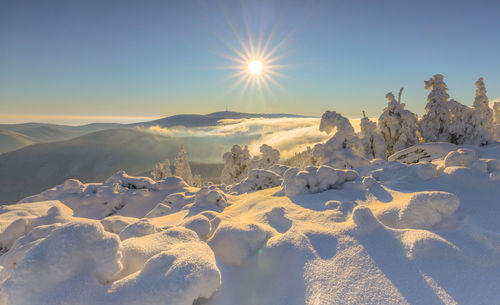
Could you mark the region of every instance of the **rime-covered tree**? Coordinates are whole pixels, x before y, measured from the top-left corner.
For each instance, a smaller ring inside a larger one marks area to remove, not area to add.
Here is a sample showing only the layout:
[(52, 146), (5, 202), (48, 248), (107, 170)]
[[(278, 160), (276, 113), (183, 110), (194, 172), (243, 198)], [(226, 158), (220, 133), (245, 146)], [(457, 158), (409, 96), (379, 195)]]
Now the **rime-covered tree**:
[(249, 169), (268, 169), (272, 166), (278, 163), (280, 158), (280, 154), (279, 150), (275, 149), (270, 146), (266, 144), (262, 144), (260, 148), (261, 155), (260, 157), (256, 156), (252, 158), (249, 165)]
[(360, 142), (362, 152), (365, 158), (370, 159), (378, 158), (385, 159), (386, 155), (386, 144), (377, 127), (377, 124), (369, 119), (363, 110), (363, 117), (360, 123), (360, 132), (358, 135)]
[(426, 91), (427, 90), (431, 90), (427, 98), (427, 103), (425, 107), (426, 112), (420, 120), (418, 125), (421, 136), (427, 142), (436, 142), (440, 141), (449, 142), (450, 140), (448, 129), (449, 124), (451, 119), (448, 104), (449, 95), (447, 93), (448, 88), (446, 86), (443, 75), (437, 74), (427, 81), (424, 81)]
[(334, 111), (326, 111), (322, 116), (320, 123), (320, 130), (329, 134), (336, 130), (334, 135), (328, 141), (323, 144), (316, 144), (313, 149), (313, 157), (322, 164), (329, 165), (338, 168), (351, 168), (365, 166), (369, 164), (368, 160), (362, 156), (357, 151), (360, 146), (359, 139), (354, 133), (354, 129), (348, 119), (339, 114)]
[(221, 182), (225, 184), (232, 184), (237, 183), (244, 179), (247, 175), (249, 168), (249, 164), (251, 160), (249, 151), (246, 145), (243, 149), (238, 145), (233, 145), (231, 151), (224, 153), (223, 158), (224, 163), (224, 167), (221, 174)]
[(172, 176), (172, 174), (170, 166), (170, 161), (167, 159), (164, 160), (155, 164), (155, 168), (154, 169), (151, 173), (152, 177), (155, 181), (158, 181), (166, 178)]
[(174, 168), (175, 166), (175, 175), (181, 178), (189, 185), (193, 185), (193, 178), (188, 160), (187, 153), (183, 145), (182, 147), (182, 144), (175, 159)]
[(474, 101), (473, 104), (474, 115), (472, 123), (474, 124), (474, 134), (471, 142), (475, 144), (480, 144), (484, 145), (491, 141), (495, 132), (494, 115), (493, 111), (489, 105), (489, 100), (486, 94), (487, 93), (482, 76), (475, 83), (476, 88)]
[(397, 101), (391, 91), (385, 96), (388, 100), (388, 104), (381, 115), (378, 120), (378, 126), (381, 134), (386, 144), (386, 155), (389, 156), (398, 151), (416, 144), (419, 142), (417, 131), (417, 115), (408, 110), (405, 110), (405, 104), (401, 102), (401, 96), (403, 88), (400, 89)]

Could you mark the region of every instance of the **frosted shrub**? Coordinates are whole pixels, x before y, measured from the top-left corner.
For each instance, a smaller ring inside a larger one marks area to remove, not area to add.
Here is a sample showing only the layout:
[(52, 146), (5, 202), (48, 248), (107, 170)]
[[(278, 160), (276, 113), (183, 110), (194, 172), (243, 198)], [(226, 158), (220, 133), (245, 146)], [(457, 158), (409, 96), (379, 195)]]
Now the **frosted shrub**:
[(224, 163), (224, 167), (222, 171), (221, 178), (221, 182), (225, 184), (232, 184), (237, 183), (244, 179), (248, 173), (248, 169), (250, 161), (250, 154), (247, 147), (242, 148), (238, 145), (233, 145), (231, 151), (224, 153), (223, 157)]
[(158, 181), (166, 178), (172, 176), (172, 173), (170, 167), (170, 161), (167, 159), (164, 160), (155, 164), (155, 168), (151, 173), (153, 180)]

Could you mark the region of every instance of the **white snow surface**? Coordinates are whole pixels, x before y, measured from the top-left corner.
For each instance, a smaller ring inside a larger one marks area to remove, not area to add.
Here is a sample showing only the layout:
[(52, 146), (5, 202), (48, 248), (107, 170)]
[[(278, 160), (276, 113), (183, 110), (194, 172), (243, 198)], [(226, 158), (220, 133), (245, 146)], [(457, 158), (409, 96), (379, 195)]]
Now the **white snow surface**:
[(26, 198), (17, 204), (0, 206), (0, 304), (117, 304), (234, 305), (271, 304), (275, 305), (372, 304), (499, 304), (500, 297), (500, 142), (480, 147), (459, 146), (430, 142), (410, 147), (391, 156), (388, 162), (373, 162), (369, 165), (352, 169), (340, 169), (327, 166), (311, 166), (304, 169), (275, 165), (268, 169), (250, 170), (243, 182), (230, 186), (214, 185), (201, 188), (190, 187), (180, 178), (170, 177), (156, 181), (119, 172), (103, 183), (84, 184), (76, 180), (70, 180), (40, 194)]

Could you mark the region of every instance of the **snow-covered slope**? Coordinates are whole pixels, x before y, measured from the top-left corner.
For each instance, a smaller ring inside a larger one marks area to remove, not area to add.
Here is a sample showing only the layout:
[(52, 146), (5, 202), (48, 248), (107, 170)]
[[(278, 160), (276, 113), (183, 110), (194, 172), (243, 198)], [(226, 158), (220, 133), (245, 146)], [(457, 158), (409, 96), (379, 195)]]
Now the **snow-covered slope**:
[(14, 205), (3, 206), (0, 211), (0, 244), (4, 252), (0, 257), (0, 304), (209, 304), (216, 305), (243, 304), (497, 304), (500, 299), (498, 284), (500, 272), (500, 142), (479, 148), (457, 147), (442, 156), (433, 155), (439, 147), (418, 147), (434, 157), (432, 161), (407, 164), (394, 161), (354, 170), (339, 170), (324, 166), (298, 170), (252, 173), (241, 186), (208, 186), (201, 189), (189, 187), (180, 179), (172, 177), (157, 182), (119, 172), (103, 183), (85, 184), (72, 180)]

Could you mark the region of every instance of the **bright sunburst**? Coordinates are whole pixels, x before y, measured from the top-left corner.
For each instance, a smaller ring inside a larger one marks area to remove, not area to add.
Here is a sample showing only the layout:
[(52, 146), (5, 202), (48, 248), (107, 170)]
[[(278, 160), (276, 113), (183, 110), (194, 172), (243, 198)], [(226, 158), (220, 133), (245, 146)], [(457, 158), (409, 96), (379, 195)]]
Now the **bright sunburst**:
[(241, 88), (241, 95), (248, 91), (256, 91), (262, 95), (266, 91), (271, 92), (271, 85), (281, 87), (275, 79), (284, 76), (277, 71), (285, 67), (285, 65), (277, 63), (284, 55), (282, 51), (283, 41), (273, 45), (272, 40), (272, 33), (265, 42), (260, 37), (255, 43), (249, 32), (248, 38), (244, 39), (235, 33), (239, 44), (238, 48), (227, 42), (225, 43), (234, 54), (228, 55), (222, 55), (233, 62), (228, 68), (236, 71), (230, 77), (237, 80), (232, 89)]
[(253, 76), (258, 76), (262, 73), (263, 67), (262, 63), (258, 60), (254, 60), (249, 63), (248, 68), (251, 73), (255, 75)]

